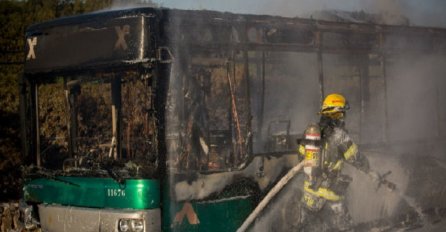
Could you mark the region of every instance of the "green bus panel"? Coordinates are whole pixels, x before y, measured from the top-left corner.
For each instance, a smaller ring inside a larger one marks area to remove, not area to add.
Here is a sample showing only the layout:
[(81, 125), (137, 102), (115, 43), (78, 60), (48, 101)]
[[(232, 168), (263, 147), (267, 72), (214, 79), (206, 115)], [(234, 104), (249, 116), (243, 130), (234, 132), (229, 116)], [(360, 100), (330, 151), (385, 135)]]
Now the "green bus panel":
[(158, 180), (146, 179), (127, 179), (121, 184), (110, 178), (73, 177), (58, 177), (53, 179), (41, 178), (32, 180), (26, 183), (24, 187), (24, 197), (26, 201), (39, 203), (56, 204), (71, 206), (98, 208), (135, 209), (151, 209), (160, 207), (160, 185)]
[(203, 201), (180, 203), (170, 202), (167, 206), (168, 210), (163, 211), (163, 221), (164, 232), (206, 232), (210, 231), (215, 232), (231, 232), (237, 230), (252, 211), (253, 209), (253, 196), (240, 196), (238, 197), (234, 197), (212, 201)]

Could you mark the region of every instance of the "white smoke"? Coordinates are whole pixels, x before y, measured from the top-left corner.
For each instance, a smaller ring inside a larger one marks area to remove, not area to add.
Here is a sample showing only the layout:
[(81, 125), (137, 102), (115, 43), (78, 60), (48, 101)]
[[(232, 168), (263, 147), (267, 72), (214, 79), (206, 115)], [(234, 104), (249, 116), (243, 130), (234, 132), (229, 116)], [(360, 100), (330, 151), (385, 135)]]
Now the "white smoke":
[(200, 175), (192, 182), (184, 181), (176, 183), (174, 187), (175, 199), (179, 201), (201, 200), (206, 198), (213, 194), (218, 193), (237, 179), (244, 178), (250, 178), (256, 182), (262, 191), (276, 181), (277, 181), (281, 173), (285, 170), (290, 169), (293, 165), (297, 164), (297, 155), (291, 155), (289, 156), (284, 156), (280, 158), (272, 158), (265, 162), (264, 169), (261, 177), (259, 174), (260, 157), (255, 158), (248, 167), (240, 171), (227, 172), (205, 175)]
[[(371, 117), (369, 135), (364, 138), (380, 142), (386, 139), (394, 143), (404, 142), (409, 143), (421, 139), (437, 138), (446, 134), (446, 108), (438, 102), (446, 98), (445, 83), (442, 77), (446, 70), (446, 59), (441, 56), (406, 55), (398, 57), (389, 57), (386, 75), (387, 89), (383, 89), (382, 79), (376, 78), (369, 82), (375, 86), (371, 91), (371, 101), (369, 108), (375, 110), (371, 114), (382, 119), (376, 120)], [(206, 1), (158, 0), (159, 5), (172, 8), (193, 9), (204, 9), (242, 13), (278, 15), (292, 17), (312, 16), (314, 12), (331, 10), (344, 11), (360, 11), (380, 15), (385, 24), (400, 24), (399, 18), (408, 17), (410, 25), (446, 27), (446, 2), (438, 0), (421, 1), (413, 0), (361, 0), (357, 1), (339, 0), (283, 0), (277, 1), (255, 0), (239, 1), (234, 0), (222, 1)], [(291, 80), (287, 90), (294, 95), (287, 95), (285, 91), (277, 91), (272, 83), (267, 84), (266, 91), (277, 92), (276, 97), (268, 98), (271, 108), (266, 110), (265, 121), (269, 120), (278, 114), (293, 115), (296, 123), (292, 124), (292, 130), (301, 131), (306, 123), (312, 121), (319, 106), (317, 92), (304, 92), (317, 88), (317, 76), (314, 53), (302, 59), (303, 55), (289, 55), (289, 69), (295, 68), (296, 79)], [(350, 172), (355, 178), (349, 194), (349, 206), (356, 222), (362, 222), (393, 215), (401, 199), (396, 195), (387, 193), (382, 190), (376, 191), (370, 181), (356, 172)], [(180, 182), (174, 187), (177, 200), (203, 199), (221, 190), (236, 178), (242, 176), (256, 178), (255, 162), (243, 172), (234, 172), (202, 176), (191, 183)], [(404, 192), (409, 182), (407, 172), (414, 171), (402, 167), (398, 158), (390, 153), (419, 152), (428, 157), (433, 150), (426, 150), (415, 145), (389, 151), (384, 158), (376, 154), (369, 154), (373, 168), (381, 172), (392, 170), (391, 180), (397, 183), (400, 190)], [(289, 202), (298, 199), (294, 195), (300, 187), (294, 184), (286, 194), (278, 197), (279, 201), (273, 204), (265, 216), (256, 226), (267, 231), (273, 230), (271, 221), (283, 212)], [(275, 181), (285, 163), (276, 164), (272, 162), (266, 162), (265, 177), (256, 179), (261, 187), (264, 188)], [(358, 84), (358, 75), (347, 74), (343, 81), (344, 86)], [(326, 71), (328, 66), (337, 66), (325, 56), (324, 63), (326, 77), (332, 75), (334, 79), (340, 77)], [(359, 116), (360, 109), (356, 108), (349, 116), (348, 123), (360, 121)], [(389, 118), (388, 129), (386, 132), (382, 120), (385, 115), (385, 109)], [(352, 101), (356, 101), (357, 94), (350, 93)], [(353, 128), (353, 133), (361, 135), (359, 129)], [(286, 109), (286, 112), (277, 112), (274, 108)], [(444, 148), (436, 152), (444, 157)], [(364, 202), (370, 202), (366, 210), (364, 210)], [(141, 6), (140, 4), (130, 4), (125, 7)], [(121, 8), (125, 6), (116, 3), (114, 7)], [(385, 93), (388, 99), (386, 104), (384, 97)], [(266, 73), (272, 76), (278, 76), (273, 73)], [(338, 87), (333, 85), (332, 91)], [(295, 87), (297, 91), (289, 91)], [(306, 60), (313, 62), (300, 62)]]
[(440, 0), (425, 0), (421, 1), (417, 0), (279, 0), (275, 1), (265, 0), (247, 0), (243, 1), (235, 0), (220, 1), (202, 0), (155, 0), (155, 2), (165, 7), (183, 9), (202, 9), (222, 11), (227, 11), (236, 13), (263, 14), (291, 17), (299, 17), (306, 16), (314, 12), (330, 10), (347, 11), (363, 11), (367, 13), (380, 14), (391, 22), (395, 16), (404, 16), (408, 18), (412, 25), (440, 27), (446, 27), (446, 1)]
[(159, 5), (155, 3), (151, 0), (113, 0), (111, 5), (109, 9), (106, 10), (110, 10), (127, 9), (133, 8), (142, 7), (158, 7)]

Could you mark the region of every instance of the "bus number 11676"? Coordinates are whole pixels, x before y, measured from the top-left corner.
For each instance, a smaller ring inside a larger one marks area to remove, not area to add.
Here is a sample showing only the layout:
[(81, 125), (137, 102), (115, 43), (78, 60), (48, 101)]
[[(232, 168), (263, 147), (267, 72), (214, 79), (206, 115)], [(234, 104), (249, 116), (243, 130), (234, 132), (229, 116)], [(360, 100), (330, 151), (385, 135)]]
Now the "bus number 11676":
[(125, 197), (125, 190), (121, 189), (107, 189), (107, 196), (110, 197)]

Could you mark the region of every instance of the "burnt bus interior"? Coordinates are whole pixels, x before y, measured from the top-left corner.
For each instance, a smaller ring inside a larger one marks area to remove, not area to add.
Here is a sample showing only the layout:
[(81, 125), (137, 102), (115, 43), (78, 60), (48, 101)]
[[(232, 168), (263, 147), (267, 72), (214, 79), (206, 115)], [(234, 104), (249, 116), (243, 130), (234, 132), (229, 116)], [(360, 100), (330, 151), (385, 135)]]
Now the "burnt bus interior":
[(103, 166), (122, 166), (119, 160), (131, 160), (130, 166), (137, 164), (143, 168), (128, 166), (132, 176), (149, 177), (155, 177), (157, 156), (156, 131), (156, 121), (152, 88), (152, 79), (149, 74), (142, 75), (140, 72), (122, 71), (110, 73), (99, 72), (82, 75), (56, 75), (50, 78), (46, 77), (45, 82), (39, 81), (31, 81), (29, 86), (33, 86), (28, 97), (36, 115), (34, 129), (42, 136), (32, 141), (32, 145), (40, 146), (40, 150), (34, 150), (38, 156), (42, 166), (48, 169), (61, 170), (67, 173), (75, 174), (87, 170), (92, 171), (97, 175), (108, 175), (108, 173), (101, 173)]
[(244, 167), (256, 156), (270, 156), (294, 153), (297, 146), (296, 142), (309, 122), (317, 122), (320, 104), (326, 94), (336, 92), (344, 94), (349, 101), (351, 108), (347, 114), (347, 129), (363, 150), (384, 150), (390, 147), (417, 152), (421, 143), (424, 148), (440, 143), (445, 136), (446, 107), (439, 101), (445, 97), (445, 82), (442, 77), (445, 70), (446, 33), (443, 29), (333, 22), (265, 16), (223, 14), (214, 12), (192, 11), (169, 11), (165, 22), (166, 28), (161, 41), (165, 42), (175, 56), (172, 67), (166, 115), (168, 159), (180, 169), (195, 169), (205, 173), (214, 170), (231, 170)]
[[(142, 8), (119, 11), (105, 12), (58, 20), (32, 28), (27, 37), (45, 34), (52, 45), (36, 48), (37, 60), (28, 61), (22, 85), (22, 119), (25, 155), (42, 167), (75, 172), (89, 170), (105, 164), (125, 166), (147, 171), (147, 176), (153, 176), (159, 166), (167, 166), (179, 172), (190, 170), (205, 173), (235, 170), (246, 167), (255, 156), (270, 156), (295, 153), (297, 139), (309, 122), (317, 122), (319, 106), (325, 94), (335, 92), (343, 93), (348, 99), (352, 109), (348, 112), (347, 127), (357, 143), (364, 148), (384, 147), (395, 144), (432, 143), (445, 137), (446, 107), (440, 101), (446, 94), (441, 71), (445, 68), (446, 33), (443, 29), (320, 21), (307, 19), (233, 14), (207, 11), (189, 11)], [(405, 80), (400, 68), (406, 66), (408, 75), (419, 60), (424, 60), (435, 68), (419, 77)], [(40, 51), (51, 50), (54, 54), (45, 61), (38, 61)], [(72, 52), (76, 57), (63, 62), (54, 60), (63, 57), (59, 52)], [(413, 114), (423, 120), (418, 124), (400, 119)], [(408, 90), (399, 84), (416, 82)], [(101, 33), (90, 28), (105, 28)], [(106, 44), (95, 49), (95, 44)], [(102, 38), (105, 42), (98, 41), (95, 36)]]
[(142, 64), (141, 60), (151, 56), (154, 40), (146, 34), (152, 20), (149, 11), (144, 17), (133, 14), (124, 17), (125, 13), (116, 12), (107, 14), (68, 18), (35, 25), (27, 30), (27, 40), (36, 40), (35, 44), (28, 43), (27, 51), (35, 57), (27, 58), (24, 77), (21, 81), (21, 103), (23, 152), (28, 159), (42, 170), (51, 170), (57, 175), (78, 175), (111, 177), (121, 181), (125, 178), (157, 178), (159, 171), (159, 124), (163, 122), (160, 116), (163, 87), (157, 87), (158, 75), (163, 72), (163, 64), (156, 67), (153, 61)]

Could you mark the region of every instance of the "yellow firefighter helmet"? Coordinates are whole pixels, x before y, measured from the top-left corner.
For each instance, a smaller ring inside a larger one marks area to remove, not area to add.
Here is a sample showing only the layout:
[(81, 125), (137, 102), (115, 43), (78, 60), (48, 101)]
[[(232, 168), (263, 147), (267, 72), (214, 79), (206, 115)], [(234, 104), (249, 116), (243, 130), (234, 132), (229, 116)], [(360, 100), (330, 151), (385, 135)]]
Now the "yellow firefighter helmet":
[(322, 115), (324, 115), (334, 119), (339, 119), (343, 117), (345, 112), (345, 111), (349, 109), (349, 105), (345, 97), (339, 94), (333, 93), (335, 94), (331, 94), (327, 95), (323, 102), (323, 104), (320, 113)]

